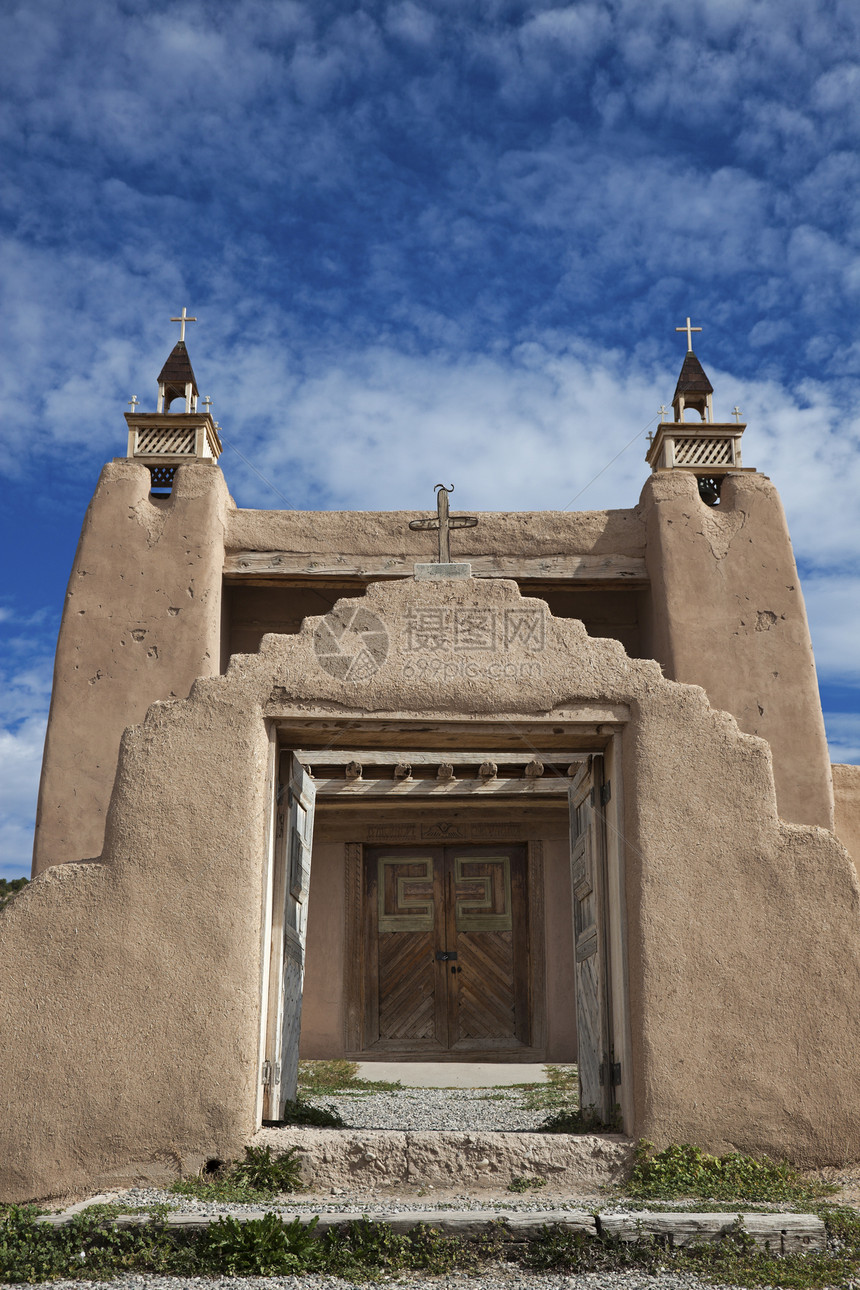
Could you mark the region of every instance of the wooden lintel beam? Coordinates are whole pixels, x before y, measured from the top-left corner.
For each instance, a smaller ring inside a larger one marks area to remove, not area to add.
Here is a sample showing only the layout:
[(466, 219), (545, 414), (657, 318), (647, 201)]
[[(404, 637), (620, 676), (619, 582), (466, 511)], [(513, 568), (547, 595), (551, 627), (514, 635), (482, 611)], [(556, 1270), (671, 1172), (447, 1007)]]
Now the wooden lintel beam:
[(536, 759), (549, 764), (562, 763), (567, 766), (571, 760), (582, 760), (583, 754), (567, 756), (564, 751), (541, 752), (528, 750), (524, 753), (485, 751), (453, 752), (446, 750), (439, 751), (396, 749), (339, 750), (330, 748), (321, 750), (294, 749), (294, 754), (301, 764), (307, 767), (345, 765), (355, 761), (368, 766), (407, 764), (415, 766), (436, 766), (445, 763), (457, 766), (478, 764), (491, 761), (501, 765), (525, 765)]
[[(336, 557), (284, 551), (234, 551), (225, 556), (224, 577), (229, 582), (274, 581), (304, 579), (315, 581), (358, 580), (362, 581), (410, 577), (414, 575), (415, 556), (395, 555), (353, 555)], [(573, 580), (580, 582), (611, 583), (640, 587), (649, 583), (644, 559), (617, 555), (550, 555), (530, 557), (463, 554), (461, 558), (471, 564), (473, 577), (504, 578), (540, 582), (563, 582)]]
[(536, 779), (496, 777), (490, 780), (468, 779), (441, 781), (434, 779), (370, 779), (348, 780), (340, 778), (318, 779), (314, 780), (317, 797), (360, 798), (370, 796), (378, 796), (390, 798), (416, 797), (435, 798), (466, 797), (475, 799), (487, 797), (506, 796), (553, 797), (567, 795), (570, 780), (550, 774)]

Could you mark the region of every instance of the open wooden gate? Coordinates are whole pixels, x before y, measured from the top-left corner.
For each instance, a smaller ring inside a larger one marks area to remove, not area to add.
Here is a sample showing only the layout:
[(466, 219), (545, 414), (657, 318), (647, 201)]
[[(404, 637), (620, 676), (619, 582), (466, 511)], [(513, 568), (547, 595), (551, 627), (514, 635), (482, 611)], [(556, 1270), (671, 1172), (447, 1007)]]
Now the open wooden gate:
[(285, 1102), (296, 1098), (305, 950), (315, 796), (315, 783), (291, 753), (282, 751), (278, 759), (277, 798), (267, 1023), (263, 1075), (263, 1119), (276, 1120), (281, 1118)]
[(602, 756), (590, 756), (583, 764), (569, 789), (571, 856), (571, 880), (573, 901), (578, 1064), (580, 1088), (580, 1107), (590, 1109), (606, 1124), (613, 1113), (616, 1072), (612, 1050), (609, 987), (605, 821), (604, 806), (608, 796), (608, 785), (604, 784)]

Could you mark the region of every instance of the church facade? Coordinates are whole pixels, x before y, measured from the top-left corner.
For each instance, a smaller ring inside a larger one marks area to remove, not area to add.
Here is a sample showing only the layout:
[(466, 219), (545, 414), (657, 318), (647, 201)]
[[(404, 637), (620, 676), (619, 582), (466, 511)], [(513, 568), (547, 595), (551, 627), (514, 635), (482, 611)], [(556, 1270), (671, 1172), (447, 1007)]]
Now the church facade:
[(59, 637), (34, 849), (34, 882), (0, 913), (4, 1119), (0, 1124), (0, 1200), (168, 1177), (232, 1155), (295, 1094), (297, 1056), (401, 1060), (578, 1061), (583, 1104), (631, 1136), (760, 1152), (811, 1163), (860, 1158), (857, 994), (860, 976), (860, 773), (829, 764), (808, 625), (784, 514), (774, 484), (742, 461), (743, 424), (713, 420), (713, 391), (689, 342), (672, 406), (648, 448), (648, 474), (638, 504), (625, 511), (458, 514), (439, 486), (436, 513), (251, 511), (235, 507), (218, 464), (221, 444), (181, 339), (160, 374), (157, 411), (128, 413), (128, 454), (105, 465), (81, 530)]

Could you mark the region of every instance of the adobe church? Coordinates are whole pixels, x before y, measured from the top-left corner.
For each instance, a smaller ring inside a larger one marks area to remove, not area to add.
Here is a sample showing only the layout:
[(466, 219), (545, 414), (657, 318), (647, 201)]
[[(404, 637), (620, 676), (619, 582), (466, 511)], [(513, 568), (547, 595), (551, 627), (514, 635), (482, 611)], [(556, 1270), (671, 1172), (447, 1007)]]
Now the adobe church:
[(712, 386), (693, 350), (691, 325), (671, 410), (649, 444), (640, 501), (623, 511), (469, 514), (445, 480), (422, 513), (264, 511), (236, 508), (219, 465), (220, 429), (200, 396), (184, 339), (182, 334), (159, 375), (156, 410), (129, 412), (127, 453), (105, 465), (83, 523), (60, 629), (39, 800), (32, 883), (0, 913), (0, 1201), (168, 1179), (238, 1154), (263, 1121), (277, 1121), (296, 1086), (297, 1055), (389, 1060), (579, 1062), (582, 1103), (630, 1135), (826, 1164), (860, 1159), (860, 885), (860, 767), (830, 767), (804, 603), (777, 489), (742, 458), (743, 423), (714, 418)]

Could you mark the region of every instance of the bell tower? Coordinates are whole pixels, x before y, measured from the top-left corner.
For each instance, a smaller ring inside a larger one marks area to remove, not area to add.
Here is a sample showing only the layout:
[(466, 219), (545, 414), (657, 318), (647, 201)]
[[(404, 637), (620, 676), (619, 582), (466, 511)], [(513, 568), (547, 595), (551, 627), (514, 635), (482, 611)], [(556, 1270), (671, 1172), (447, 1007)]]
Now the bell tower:
[[(210, 413), (211, 399), (204, 400), (204, 412), (198, 412), (198, 387), (185, 342), (185, 323), (197, 321), (196, 317), (188, 316), (184, 306), (181, 315), (170, 320), (180, 323), (180, 338), (168, 357), (159, 375), (157, 408), (154, 413), (137, 412), (136, 395), (130, 402), (133, 411), (125, 414), (128, 430), (127, 458), (145, 464), (150, 470), (153, 494), (165, 496), (171, 492), (177, 466), (188, 460), (204, 460), (216, 465), (223, 449), (216, 425)], [(171, 412), (171, 405), (182, 399), (183, 411)]]
[[(661, 422), (646, 454), (646, 460), (654, 472), (683, 469), (696, 475), (700, 497), (708, 506), (718, 506), (720, 499), (720, 489), (726, 474), (748, 469), (742, 466), (741, 439), (746, 425), (739, 420), (739, 410), (735, 410), (736, 422), (720, 423), (713, 420), (713, 387), (692, 347), (692, 333), (703, 329), (692, 326), (688, 316), (685, 326), (675, 329), (687, 333), (687, 351), (678, 379), (672, 401), (674, 420)], [(686, 419), (691, 412), (699, 421)]]

